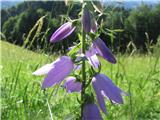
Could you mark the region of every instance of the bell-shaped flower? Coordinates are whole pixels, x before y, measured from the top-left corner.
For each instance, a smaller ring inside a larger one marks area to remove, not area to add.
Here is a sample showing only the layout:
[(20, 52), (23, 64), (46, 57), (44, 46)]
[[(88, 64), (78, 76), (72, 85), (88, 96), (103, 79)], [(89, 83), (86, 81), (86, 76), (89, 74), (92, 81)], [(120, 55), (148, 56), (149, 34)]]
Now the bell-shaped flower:
[(96, 94), (97, 100), (100, 107), (103, 112), (106, 113), (106, 109), (105, 104), (104, 97), (106, 97), (114, 103), (122, 104), (123, 102), (123, 100), (121, 94), (122, 93), (126, 95), (128, 95), (124, 92), (113, 83), (108, 77), (103, 74), (97, 74), (93, 77), (92, 82), (92, 84), (95, 92)]
[(92, 103), (90, 104), (86, 104), (83, 109), (83, 116), (82, 120), (102, 120), (102, 118), (100, 114), (100, 112), (96, 104)]
[(86, 52), (86, 56), (88, 60), (89, 64), (96, 68), (98, 68), (100, 64), (100, 63), (96, 54), (96, 52), (94, 48), (93, 47), (89, 47), (91, 48), (87, 51)]
[(86, 8), (84, 8), (82, 18), (82, 23), (84, 31), (88, 33), (89, 31), (90, 33), (91, 27), (91, 22), (90, 13), (88, 9)]
[(91, 21), (91, 32), (95, 33), (97, 31), (98, 27), (97, 21), (93, 18)]
[(66, 81), (63, 86), (66, 88), (67, 92), (71, 93), (74, 92), (80, 92), (81, 90), (81, 83), (80, 82), (76, 82), (76, 78), (74, 77), (70, 77), (72, 76), (68, 77), (65, 79)]
[(55, 61), (53, 63), (42, 66), (40, 69), (37, 70), (32, 74), (37, 75), (42, 75), (47, 74), (47, 75), (44, 80), (42, 86), (43, 89), (46, 88), (53, 86), (62, 82), (63, 79), (64, 81), (64, 78), (70, 74), (74, 67), (74, 65), (71, 59), (67, 56), (63, 56), (59, 58)]
[(50, 42), (57, 42), (62, 40), (70, 35), (75, 29), (75, 27), (73, 27), (71, 22), (68, 22), (64, 24), (53, 33), (50, 39)]
[(93, 45), (98, 55), (102, 57), (108, 61), (115, 64), (116, 62), (116, 60), (114, 56), (111, 51), (100, 38), (97, 38), (97, 39), (93, 41)]

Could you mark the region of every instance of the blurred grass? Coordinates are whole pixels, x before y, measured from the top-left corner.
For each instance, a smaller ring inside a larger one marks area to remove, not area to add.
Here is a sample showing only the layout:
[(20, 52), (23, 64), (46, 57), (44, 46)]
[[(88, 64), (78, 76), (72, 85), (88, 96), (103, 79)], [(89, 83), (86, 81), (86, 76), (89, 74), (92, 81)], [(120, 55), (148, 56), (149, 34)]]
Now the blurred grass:
[[(80, 96), (76, 93), (72, 94), (66, 94), (65, 90), (62, 87), (58, 86), (42, 91), (40, 86), (43, 79), (43, 75), (42, 77), (33, 76), (32, 73), (34, 71), (39, 67), (56, 59), (56, 57), (43, 54), (44, 53), (39, 54), (29, 51), (17, 46), (15, 46), (3, 41), (0, 41), (1, 49), (1, 66), (0, 64), (1, 74), (1, 118), (5, 120), (13, 120), (17, 119), (24, 120), (22, 119), (33, 120), (48, 120), (53, 116), (53, 120), (69, 120), (73, 118), (80, 113), (80, 107), (76, 99)], [(159, 120), (160, 118), (160, 62), (159, 58), (154, 57), (150, 55), (134, 55), (129, 57), (129, 55), (123, 55), (117, 54), (118, 64), (112, 65), (101, 58), (102, 64), (102, 73), (104, 73), (108, 76), (120, 87), (130, 95), (124, 98), (124, 105), (113, 105), (106, 99), (108, 114), (103, 116), (105, 120)], [(51, 108), (52, 115), (48, 112)]]

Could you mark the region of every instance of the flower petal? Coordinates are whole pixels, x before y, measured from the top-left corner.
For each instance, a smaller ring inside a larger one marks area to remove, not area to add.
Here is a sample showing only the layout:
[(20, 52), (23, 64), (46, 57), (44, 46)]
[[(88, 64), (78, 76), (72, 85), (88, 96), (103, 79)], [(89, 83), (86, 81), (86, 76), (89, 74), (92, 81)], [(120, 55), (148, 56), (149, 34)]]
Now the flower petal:
[(74, 67), (74, 71), (79, 70), (82, 68), (82, 64), (78, 64), (80, 65), (75, 65)]
[(88, 9), (84, 8), (83, 12), (82, 21), (83, 28), (85, 32), (90, 32), (91, 28), (91, 21), (90, 14)]
[(95, 33), (97, 31), (98, 27), (97, 21), (93, 18), (91, 21), (91, 32)]
[(42, 88), (47, 88), (55, 85), (60, 83), (67, 75), (69, 75), (72, 70), (73, 70), (74, 66), (74, 65), (71, 59), (67, 56), (62, 56), (62, 57), (56, 60), (56, 62), (54, 62), (53, 66), (54, 66), (49, 72), (45, 79), (44, 80), (43, 85), (42, 83)]
[(94, 77), (93, 76), (92, 83), (93, 87), (96, 94), (96, 97), (98, 101), (98, 103), (101, 109), (105, 114), (106, 112), (106, 110), (104, 98), (101, 92), (101, 88), (100, 84), (97, 84), (96, 80), (98, 80)]
[(122, 104), (123, 102), (122, 96), (121, 95), (122, 91), (119, 90), (121, 89), (117, 87), (108, 77), (103, 74), (98, 74), (95, 76), (95, 80), (93, 82), (94, 84), (98, 84), (100, 88), (99, 88), (104, 94), (104, 95), (114, 102), (117, 103)]
[(100, 63), (96, 54), (96, 52), (93, 48), (92, 46), (87, 52), (86, 50), (86, 56), (88, 60), (89, 64), (96, 68), (98, 68), (100, 64)]
[(102, 118), (99, 111), (97, 106), (95, 105), (97, 104), (91, 103), (93, 104), (88, 104), (84, 106), (83, 113), (83, 119), (81, 120), (102, 120)]
[(97, 38), (97, 39), (93, 41), (93, 46), (94, 46), (96, 50), (98, 55), (99, 55), (108, 61), (115, 64), (116, 62), (116, 60), (114, 56), (111, 51), (100, 38)]
[(43, 66), (31, 74), (36, 75), (43, 75), (48, 74), (50, 70), (54, 68), (54, 64), (60, 60), (58, 58), (57, 60), (49, 64), (47, 64)]
[(67, 92), (71, 93), (72, 92), (80, 92), (81, 90), (81, 83), (80, 82), (76, 82), (76, 78), (74, 77), (68, 77), (65, 79), (66, 81), (64, 84), (65, 89), (66, 87)]
[(71, 22), (68, 22), (64, 24), (53, 33), (50, 39), (50, 42), (57, 42), (62, 40), (70, 35), (75, 29), (75, 27), (73, 27)]
[(31, 74), (36, 75), (43, 75), (48, 74), (48, 73), (54, 66), (51, 65), (53, 64), (47, 64), (43, 66)]

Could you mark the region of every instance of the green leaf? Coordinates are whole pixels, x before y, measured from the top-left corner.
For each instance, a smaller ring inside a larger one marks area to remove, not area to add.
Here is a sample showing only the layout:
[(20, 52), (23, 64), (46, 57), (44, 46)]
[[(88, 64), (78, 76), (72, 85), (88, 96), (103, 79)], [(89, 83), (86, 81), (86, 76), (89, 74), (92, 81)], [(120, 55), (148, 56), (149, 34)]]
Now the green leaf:
[(92, 4), (95, 10), (101, 14), (103, 14), (103, 9), (101, 3), (98, 1), (92, 1)]
[(112, 31), (116, 32), (123, 32), (125, 30), (121, 29), (116, 29)]
[(110, 33), (108, 33), (106, 34), (113, 38), (115, 38), (114, 34)]
[(77, 52), (80, 48), (81, 47), (81, 43), (80, 43), (76, 45), (73, 49), (68, 52), (68, 55), (71, 56)]

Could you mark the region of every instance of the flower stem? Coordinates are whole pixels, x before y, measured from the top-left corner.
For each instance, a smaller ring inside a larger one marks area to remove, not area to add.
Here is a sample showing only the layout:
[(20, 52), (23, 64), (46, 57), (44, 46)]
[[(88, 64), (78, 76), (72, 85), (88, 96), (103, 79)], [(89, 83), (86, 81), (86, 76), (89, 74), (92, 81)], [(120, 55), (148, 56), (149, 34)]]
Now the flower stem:
[[(81, 103), (82, 101), (81, 106), (81, 120), (82, 120), (83, 114), (83, 108), (85, 103), (84, 102), (85, 89), (86, 79), (85, 65), (85, 59), (83, 59), (82, 64), (82, 85), (81, 98)], [(86, 35), (83, 29), (83, 26), (82, 28), (82, 42), (81, 40), (82, 44), (81, 42), (82, 47), (81, 45), (82, 50), (82, 54), (85, 54), (85, 39)], [(83, 8), (82, 9), (83, 11)]]

